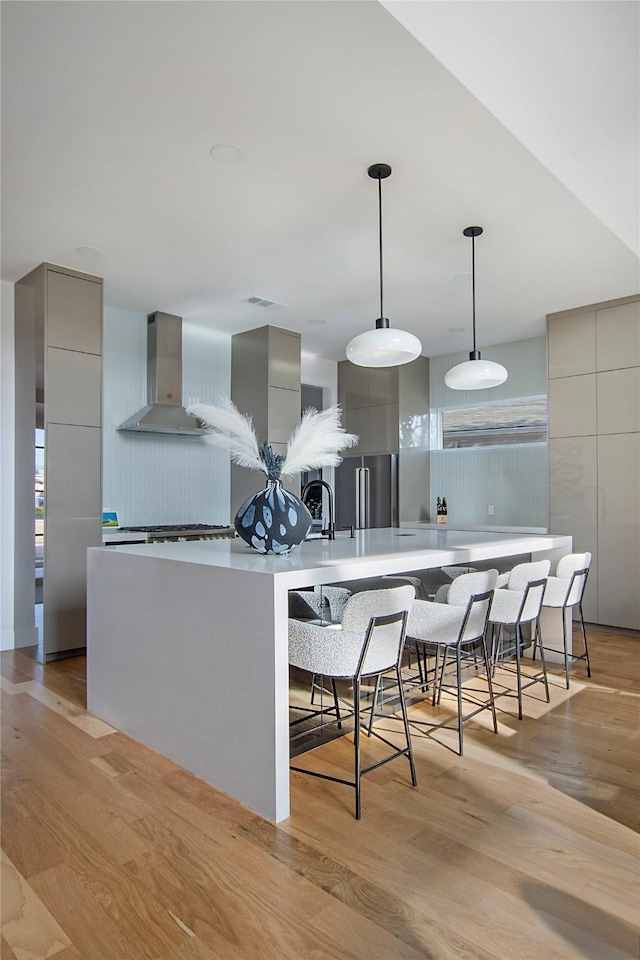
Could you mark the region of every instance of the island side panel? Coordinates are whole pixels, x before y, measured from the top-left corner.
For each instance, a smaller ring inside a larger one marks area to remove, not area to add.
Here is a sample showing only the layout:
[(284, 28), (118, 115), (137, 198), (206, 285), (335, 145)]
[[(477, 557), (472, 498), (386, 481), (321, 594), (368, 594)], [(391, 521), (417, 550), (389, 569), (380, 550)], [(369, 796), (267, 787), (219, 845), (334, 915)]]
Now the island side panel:
[[(276, 652), (275, 586), (273, 577), (243, 571), (102, 549), (88, 550), (88, 710), (275, 823), (289, 815), (287, 735), (276, 715), (286, 716), (286, 681), (287, 657), (281, 641), (286, 637), (286, 616), (278, 628), (279, 644)], [(281, 744), (276, 752), (276, 730)]]

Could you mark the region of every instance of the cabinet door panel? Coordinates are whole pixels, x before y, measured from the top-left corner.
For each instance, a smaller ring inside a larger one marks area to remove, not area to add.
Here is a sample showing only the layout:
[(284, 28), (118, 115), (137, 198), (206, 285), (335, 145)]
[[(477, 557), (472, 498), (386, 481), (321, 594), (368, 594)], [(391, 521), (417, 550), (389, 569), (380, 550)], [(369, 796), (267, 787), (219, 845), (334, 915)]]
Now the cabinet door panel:
[(269, 387), (268, 394), (268, 439), (271, 444), (277, 443), (286, 444), (291, 432), (300, 421), (300, 391), (288, 390), (275, 387)]
[(597, 418), (598, 434), (627, 433), (640, 431), (640, 366), (597, 373)]
[(640, 433), (602, 436), (598, 439), (599, 523), (598, 532), (598, 623), (634, 629), (640, 629), (640, 496)]
[(548, 375), (551, 379), (595, 372), (596, 352), (595, 312), (589, 311), (578, 315), (550, 320), (548, 326)]
[(87, 547), (102, 545), (102, 529), (101, 518), (76, 520), (47, 520), (45, 543), (44, 586), (44, 648), (45, 658), (53, 654), (86, 646), (86, 583)]
[(597, 437), (574, 437), (562, 439), (551, 440), (549, 444), (549, 469), (550, 479), (549, 502), (550, 519), (549, 526), (550, 533), (572, 535), (574, 552), (591, 552), (593, 557), (584, 603), (585, 619), (598, 623), (597, 594), (598, 572), (597, 563)]
[(94, 354), (102, 354), (102, 284), (57, 272), (49, 269), (47, 273), (47, 303), (45, 341), (47, 345)]
[(549, 438), (596, 435), (596, 375), (577, 376), (549, 381)]
[(344, 411), (368, 406), (369, 400), (369, 370), (346, 361), (341, 361), (338, 365), (338, 401)]
[(101, 480), (101, 432), (99, 428), (58, 424), (50, 424), (47, 429), (46, 440), (46, 519), (85, 518), (100, 518), (102, 511)]
[(46, 353), (45, 380), (45, 417), (47, 422), (61, 423), (101, 427), (101, 357), (71, 350), (66, 350), (48, 347)]
[(369, 406), (376, 406), (389, 403), (393, 403), (398, 401), (398, 391), (399, 367), (388, 367), (386, 368), (369, 368)]
[(296, 334), (288, 334), (270, 327), (269, 334), (269, 385), (292, 390), (300, 391), (300, 369), (301, 365), (300, 354), (300, 337)]
[(597, 370), (612, 370), (640, 364), (640, 302), (634, 302), (596, 311), (596, 330)]

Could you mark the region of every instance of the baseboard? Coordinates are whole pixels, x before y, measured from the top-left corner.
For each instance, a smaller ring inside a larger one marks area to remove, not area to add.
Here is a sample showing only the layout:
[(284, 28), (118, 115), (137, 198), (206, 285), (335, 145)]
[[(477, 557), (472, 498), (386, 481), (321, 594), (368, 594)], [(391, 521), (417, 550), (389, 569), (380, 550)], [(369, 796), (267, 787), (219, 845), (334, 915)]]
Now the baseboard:
[[(640, 639), (640, 631), (629, 628), (586, 622), (584, 628), (599, 632), (614, 633), (622, 636), (631, 637), (636, 639)], [(574, 619), (574, 630), (579, 627), (579, 621)]]

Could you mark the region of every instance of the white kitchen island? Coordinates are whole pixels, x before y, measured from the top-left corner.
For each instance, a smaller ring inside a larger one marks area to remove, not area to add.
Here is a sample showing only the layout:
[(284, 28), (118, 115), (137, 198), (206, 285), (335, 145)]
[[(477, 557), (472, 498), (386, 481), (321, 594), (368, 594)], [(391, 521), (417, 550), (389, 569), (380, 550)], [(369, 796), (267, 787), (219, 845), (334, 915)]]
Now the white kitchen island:
[(571, 551), (571, 537), (404, 528), (358, 531), (354, 537), (339, 532), (335, 541), (311, 539), (285, 556), (262, 556), (239, 540), (141, 544), (88, 549), (88, 710), (272, 821), (279, 822), (289, 816), (288, 637), (288, 590), (306, 587), (525, 555), (553, 562)]

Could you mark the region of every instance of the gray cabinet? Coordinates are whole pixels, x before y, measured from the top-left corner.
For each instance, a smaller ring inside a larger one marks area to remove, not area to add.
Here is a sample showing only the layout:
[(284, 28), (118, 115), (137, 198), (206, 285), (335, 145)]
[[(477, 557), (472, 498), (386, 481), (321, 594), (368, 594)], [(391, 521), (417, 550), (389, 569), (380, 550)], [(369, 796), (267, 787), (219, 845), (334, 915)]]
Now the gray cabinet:
[[(270, 326), (265, 326), (232, 336), (231, 373), (231, 398), (241, 412), (251, 416), (260, 442), (268, 442), (276, 453), (284, 454), (291, 431), (299, 423), (301, 408), (300, 337), (298, 333)], [(231, 515), (234, 516), (242, 502), (260, 489), (265, 480), (264, 475), (231, 465)], [(294, 477), (285, 482), (288, 488), (299, 494), (299, 481)]]
[(45, 263), (16, 283), (16, 369), (26, 385), (16, 417), (16, 485), (28, 492), (16, 496), (16, 557), (20, 559), (20, 585), (16, 587), (15, 608), (16, 624), (34, 621), (34, 585), (33, 446), (37, 392), (45, 434), (43, 590), (43, 627), (37, 650), (46, 662), (86, 646), (86, 548), (102, 544), (101, 439), (102, 407), (102, 308), (103, 288), (102, 279)]
[(364, 368), (343, 360), (338, 365), (338, 398), (343, 410), (343, 423), (347, 431), (359, 436), (358, 446), (349, 451), (349, 456), (358, 455), (398, 454), (398, 496), (400, 521), (424, 521), (429, 519), (429, 443), (428, 438), (429, 400), (429, 362), (427, 357), (419, 357), (414, 361), (399, 367), (379, 368)]
[(599, 624), (640, 629), (640, 415), (640, 295), (552, 315), (548, 316), (550, 473), (550, 532), (572, 535), (576, 552), (588, 550), (594, 555), (586, 595), (585, 618)]

